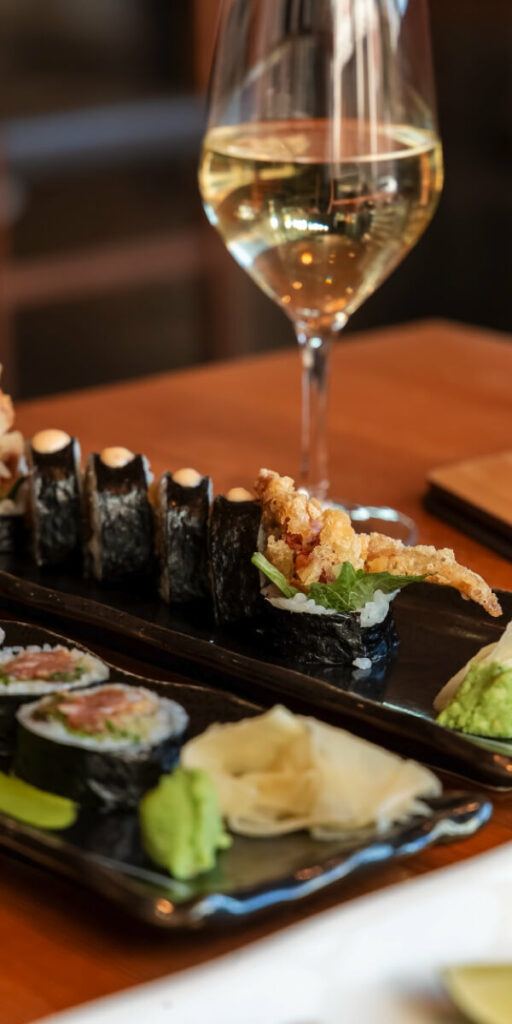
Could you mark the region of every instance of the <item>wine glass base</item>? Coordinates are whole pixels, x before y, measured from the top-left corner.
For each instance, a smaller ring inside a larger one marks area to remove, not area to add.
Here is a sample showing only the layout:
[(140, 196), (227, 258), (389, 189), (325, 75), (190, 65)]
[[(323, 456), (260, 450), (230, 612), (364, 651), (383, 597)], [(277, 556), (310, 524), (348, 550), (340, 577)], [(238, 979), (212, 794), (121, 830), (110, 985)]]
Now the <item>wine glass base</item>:
[(329, 499), (324, 505), (331, 508), (338, 508), (346, 512), (350, 517), (355, 531), (359, 533), (379, 532), (402, 542), (407, 545), (414, 545), (418, 538), (418, 531), (415, 523), (409, 516), (394, 509), (384, 506), (361, 505), (353, 502), (332, 500)]

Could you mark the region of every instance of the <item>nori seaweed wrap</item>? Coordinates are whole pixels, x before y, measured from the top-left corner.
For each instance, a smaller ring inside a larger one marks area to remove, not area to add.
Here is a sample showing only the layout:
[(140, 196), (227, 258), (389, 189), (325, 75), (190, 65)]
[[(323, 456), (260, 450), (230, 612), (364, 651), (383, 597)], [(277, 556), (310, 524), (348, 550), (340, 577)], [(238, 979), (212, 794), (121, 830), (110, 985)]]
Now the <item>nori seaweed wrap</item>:
[[(93, 576), (100, 582), (114, 582), (131, 577), (149, 576), (154, 568), (153, 541), (153, 512), (148, 498), (149, 468), (145, 456), (135, 455), (125, 449), (107, 449), (101, 454), (92, 454), (87, 461), (84, 485), (84, 546), (86, 575)], [(116, 457), (110, 457), (115, 451)]]
[(257, 550), (261, 519), (261, 504), (247, 492), (237, 489), (226, 496), (217, 496), (213, 503), (209, 534), (209, 547), (211, 582), (216, 621), (220, 624), (234, 622), (253, 617), (257, 612), (261, 601), (259, 572), (251, 563), (252, 554)]
[(270, 646), (287, 661), (352, 665), (357, 659), (368, 659), (373, 662), (389, 658), (398, 643), (391, 607), (382, 623), (369, 626), (361, 626), (361, 613), (357, 611), (331, 614), (311, 614), (307, 612), (296, 612), (274, 607), (269, 601), (265, 601), (265, 611), (261, 630)]
[(29, 507), (32, 530), (32, 550), (37, 565), (44, 566), (57, 564), (79, 555), (81, 538), (81, 503), (79, 470), (81, 453), (78, 441), (61, 431), (47, 430), (37, 434), (27, 446), (27, 459), (29, 471)]
[(24, 549), (27, 539), (27, 532), (23, 508), (17, 509), (15, 504), (7, 498), (0, 502), (0, 554), (10, 554)]
[(175, 474), (165, 473), (159, 481), (156, 516), (156, 544), (160, 567), (160, 594), (166, 602), (184, 602), (208, 596), (210, 592), (208, 564), (208, 525), (213, 492), (211, 478), (202, 477), (193, 470), (182, 470)]
[(178, 759), (183, 736), (188, 724), (188, 717), (181, 705), (144, 688), (119, 683), (50, 697), (21, 708), (18, 713), (18, 730), (14, 769), (16, 775), (41, 789), (71, 798), (82, 805), (108, 810), (137, 805), (141, 796), (156, 784), (161, 774), (171, 771)]

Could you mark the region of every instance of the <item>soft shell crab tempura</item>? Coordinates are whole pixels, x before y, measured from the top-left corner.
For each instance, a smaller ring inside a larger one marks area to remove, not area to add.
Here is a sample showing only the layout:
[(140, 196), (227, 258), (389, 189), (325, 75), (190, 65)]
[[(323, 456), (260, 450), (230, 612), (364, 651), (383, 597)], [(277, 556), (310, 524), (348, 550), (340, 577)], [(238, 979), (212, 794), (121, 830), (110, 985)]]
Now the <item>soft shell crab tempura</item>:
[(378, 533), (356, 534), (347, 513), (336, 509), (324, 509), (318, 501), (296, 491), (293, 480), (266, 469), (261, 469), (254, 488), (262, 502), (264, 528), (266, 540), (265, 557), (298, 589), (304, 591), (314, 582), (329, 583), (335, 580), (339, 566), (346, 562), (368, 573), (387, 572), (395, 575), (426, 576), (426, 582), (453, 587), (465, 597), (479, 603), (492, 616), (502, 615), (502, 609), (496, 596), (480, 576), (456, 562), (453, 551), (426, 546), (407, 547), (398, 541)]

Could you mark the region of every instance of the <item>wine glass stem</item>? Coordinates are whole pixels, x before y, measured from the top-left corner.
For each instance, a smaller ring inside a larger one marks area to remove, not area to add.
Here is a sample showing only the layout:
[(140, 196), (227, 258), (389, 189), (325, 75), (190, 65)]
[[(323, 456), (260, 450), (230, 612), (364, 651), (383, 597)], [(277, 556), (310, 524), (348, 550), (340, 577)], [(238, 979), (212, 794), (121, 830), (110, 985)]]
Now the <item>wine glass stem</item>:
[(297, 334), (301, 351), (302, 365), (302, 444), (301, 483), (311, 496), (323, 501), (327, 496), (329, 488), (328, 469), (327, 438), (328, 367), (329, 363), (330, 337), (300, 329)]

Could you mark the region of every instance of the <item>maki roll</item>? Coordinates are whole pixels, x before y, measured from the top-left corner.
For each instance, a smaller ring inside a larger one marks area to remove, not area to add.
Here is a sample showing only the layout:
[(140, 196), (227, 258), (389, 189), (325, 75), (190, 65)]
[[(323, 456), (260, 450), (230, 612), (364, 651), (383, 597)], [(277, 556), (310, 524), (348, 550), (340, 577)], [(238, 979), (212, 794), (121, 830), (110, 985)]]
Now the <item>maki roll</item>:
[(148, 485), (152, 479), (146, 458), (121, 447), (105, 448), (100, 454), (92, 454), (87, 461), (84, 485), (85, 572), (101, 582), (114, 582), (131, 577), (140, 577), (149, 575), (153, 567), (153, 515), (148, 496)]
[(307, 661), (316, 660), (334, 664), (352, 664), (357, 671), (370, 672), (373, 663), (390, 657), (397, 642), (392, 616), (392, 603), (400, 590), (412, 584), (430, 583), (453, 587), (480, 604), (493, 616), (501, 615), (501, 607), (496, 596), (481, 577), (457, 563), (453, 552), (422, 545), (409, 547), (394, 539), (378, 533), (355, 534), (349, 515), (338, 507), (331, 508), (295, 489), (293, 479), (262, 468), (254, 488), (262, 504), (262, 528), (259, 545), (252, 558), (253, 565), (261, 570), (267, 620), (259, 626), (261, 635), (283, 654)]
[(27, 499), (26, 494), (26, 481), (27, 467), (24, 452), (24, 440), (20, 431), (11, 429), (15, 418), (13, 404), (11, 398), (0, 390), (0, 554), (12, 553), (24, 547), (26, 536), (25, 516)]
[(399, 589), (419, 578), (365, 572), (365, 557), (369, 539), (355, 533), (348, 515), (342, 509), (329, 509), (294, 487), (294, 480), (262, 469), (255, 486), (262, 503), (262, 526), (259, 549), (253, 554), (252, 565), (260, 570), (264, 612), (257, 627), (262, 638), (280, 657), (300, 663), (318, 661), (328, 664), (351, 666), (358, 671), (370, 671), (374, 663), (390, 657), (398, 641), (391, 610), (391, 604)]
[(208, 526), (213, 489), (210, 478), (202, 476), (193, 469), (182, 469), (173, 474), (165, 473), (159, 483), (157, 497), (156, 524), (157, 540), (156, 544), (160, 567), (160, 594), (166, 602), (186, 602), (194, 599), (206, 597), (209, 593), (208, 556)]
[(33, 554), (37, 565), (44, 566), (57, 564), (79, 555), (81, 537), (80, 488), (80, 447), (78, 442), (62, 430), (48, 429), (37, 433), (27, 447), (27, 457), (29, 472), (29, 504), (32, 533)]
[(171, 770), (178, 759), (182, 738), (188, 723), (188, 716), (180, 705), (147, 689), (119, 683), (113, 683), (105, 686), (58, 693), (21, 708), (18, 713), (18, 735), (14, 769), (16, 775), (42, 789), (68, 797), (82, 804), (110, 810), (126, 806), (135, 806), (144, 792), (155, 785), (161, 774)]
[(380, 597), (375, 601), (366, 603), (363, 609), (344, 612), (340, 612), (320, 606), (301, 592), (291, 598), (276, 596), (275, 592), (267, 590), (262, 630), (270, 644), (283, 658), (300, 662), (317, 662), (352, 665), (357, 670), (370, 670), (373, 664), (388, 657), (398, 643), (398, 639), (389, 602), (385, 597)]
[(259, 574), (251, 564), (251, 556), (257, 546), (261, 522), (261, 506), (251, 493), (243, 488), (234, 488), (224, 496), (218, 496), (213, 503), (209, 534), (209, 551), (212, 592), (216, 621), (220, 624), (234, 622), (254, 616), (260, 603), (260, 591)]
[(75, 648), (30, 645), (25, 648), (17, 647), (5, 647), (0, 652), (0, 757), (8, 757), (13, 753), (16, 727), (16, 713), (20, 706), (57, 690), (64, 691), (106, 681), (109, 675), (109, 669), (104, 663), (90, 654)]
[(25, 546), (27, 533), (24, 516), (25, 512), (25, 494), (17, 492), (16, 496), (0, 498), (0, 555), (7, 554), (22, 550)]

